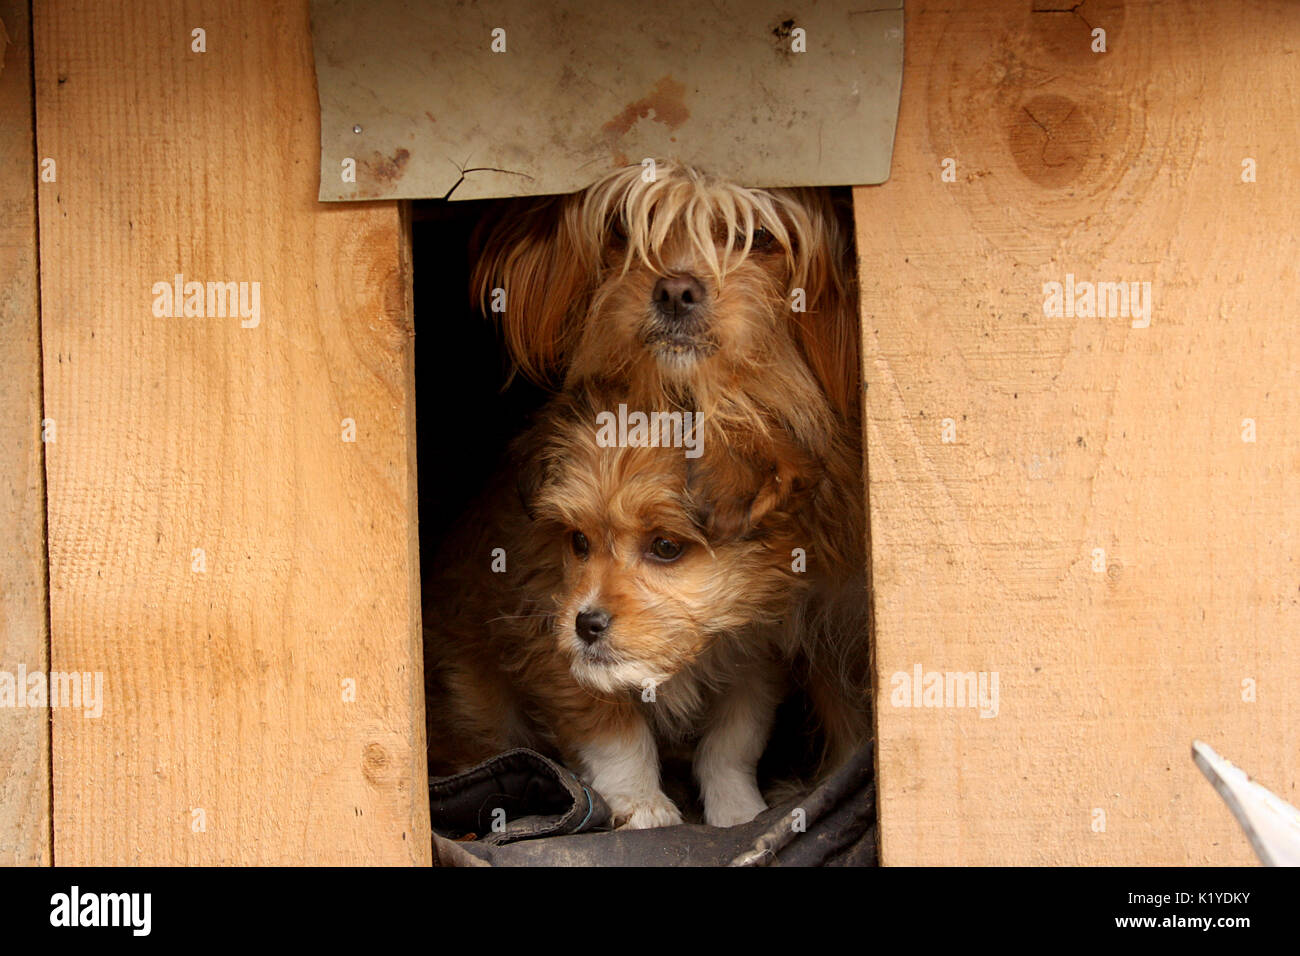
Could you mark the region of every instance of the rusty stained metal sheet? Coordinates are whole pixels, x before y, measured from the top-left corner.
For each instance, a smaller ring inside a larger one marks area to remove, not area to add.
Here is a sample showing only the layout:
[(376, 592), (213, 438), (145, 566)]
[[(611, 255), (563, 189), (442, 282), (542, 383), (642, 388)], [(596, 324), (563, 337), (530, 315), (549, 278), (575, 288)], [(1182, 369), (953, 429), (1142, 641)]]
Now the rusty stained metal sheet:
[[(751, 186), (875, 184), (888, 178), (902, 77), (903, 1), (669, 0), (551, 4), (527, 0), (467, 0), (423, 3), (392, 0), (312, 0), (312, 24), (321, 111), (321, 201), (405, 198), (483, 198), (562, 193), (582, 188), (610, 169), (652, 157), (685, 161)], [(346, 181), (349, 161), (355, 167), (355, 181)]]

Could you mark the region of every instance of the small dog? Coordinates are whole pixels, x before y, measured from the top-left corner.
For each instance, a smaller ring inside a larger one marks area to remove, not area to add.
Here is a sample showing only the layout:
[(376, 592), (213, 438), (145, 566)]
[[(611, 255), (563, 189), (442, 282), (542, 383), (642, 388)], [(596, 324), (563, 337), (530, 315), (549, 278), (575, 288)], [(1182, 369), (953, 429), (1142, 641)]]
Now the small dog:
[[(610, 392), (594, 393), (583, 387), (552, 400), (535, 427), (514, 443), (512, 468), (518, 488), (497, 487), (440, 558), (439, 624), (426, 628), (431, 773), (455, 772), (514, 745), (554, 750), (604, 797), (621, 826), (641, 828), (679, 824), (682, 815), (660, 787), (659, 743), (697, 743), (693, 761), (708, 824), (724, 827), (748, 821), (766, 807), (755, 778), (794, 651), (784, 622), (803, 599), (810, 581), (792, 567), (791, 551), (804, 538), (797, 510), (807, 501), (808, 474), (780, 481), (770, 467), (734, 487), (720, 490), (708, 469), (709, 441), (697, 460), (672, 447), (605, 447), (597, 438), (596, 415), (617, 406)], [(736, 515), (720, 525), (720, 502)], [(698, 487), (708, 475), (713, 486), (705, 498)], [(502, 565), (489, 567), (495, 548)]]
[(709, 424), (711, 439), (724, 445), (698, 486), (704, 498), (718, 500), (717, 529), (737, 531), (750, 516), (729, 506), (748, 500), (731, 492), (771, 467), (776, 496), (805, 460), (817, 462), (821, 476), (801, 517), (802, 534), (795, 546), (803, 549), (814, 585), (788, 622), (808, 661), (807, 686), (828, 735), (828, 765), (840, 762), (869, 735), (869, 629), (860, 401), (859, 328), (851, 242), (828, 192), (814, 189), (747, 189), (672, 163), (658, 163), (651, 177), (641, 165), (618, 170), (578, 194), (538, 200), (491, 230), (473, 280), (483, 307), (498, 321), (517, 370), (542, 385), (571, 390), (598, 379), (615, 383), (632, 406), (699, 410)]

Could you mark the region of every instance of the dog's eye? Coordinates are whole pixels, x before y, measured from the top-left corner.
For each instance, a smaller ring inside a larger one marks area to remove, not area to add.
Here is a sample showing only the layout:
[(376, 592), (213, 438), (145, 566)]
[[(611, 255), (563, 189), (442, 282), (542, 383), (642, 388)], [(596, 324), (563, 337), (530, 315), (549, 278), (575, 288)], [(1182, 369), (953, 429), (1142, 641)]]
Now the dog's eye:
[(571, 535), (571, 545), (575, 554), (580, 557), (586, 557), (589, 552), (589, 542), (583, 533), (579, 531), (574, 531)]
[[(772, 251), (776, 244), (776, 239), (771, 231), (763, 227), (757, 227), (750, 236), (750, 247), (753, 252), (765, 252)], [(743, 249), (745, 238), (742, 232), (735, 236), (735, 249)]]
[(676, 560), (682, 553), (683, 547), (679, 542), (663, 537), (656, 537), (651, 544), (651, 554), (660, 561), (669, 562)]
[(617, 215), (610, 221), (610, 233), (613, 239), (620, 243), (626, 243), (628, 236), (626, 224), (621, 215)]

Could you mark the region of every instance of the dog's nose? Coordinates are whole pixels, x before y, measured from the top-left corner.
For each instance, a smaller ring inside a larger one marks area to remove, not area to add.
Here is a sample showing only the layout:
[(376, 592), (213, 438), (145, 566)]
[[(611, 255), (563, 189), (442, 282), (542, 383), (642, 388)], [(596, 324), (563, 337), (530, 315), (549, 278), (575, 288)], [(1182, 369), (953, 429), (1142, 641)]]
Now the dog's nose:
[(661, 277), (655, 284), (652, 293), (652, 301), (656, 309), (665, 319), (674, 320), (684, 319), (694, 310), (703, 304), (705, 299), (705, 290), (700, 281), (691, 275)]
[(575, 626), (576, 632), (580, 639), (589, 644), (593, 644), (601, 638), (608, 628), (611, 621), (610, 615), (604, 610), (599, 609), (579, 612), (576, 617)]

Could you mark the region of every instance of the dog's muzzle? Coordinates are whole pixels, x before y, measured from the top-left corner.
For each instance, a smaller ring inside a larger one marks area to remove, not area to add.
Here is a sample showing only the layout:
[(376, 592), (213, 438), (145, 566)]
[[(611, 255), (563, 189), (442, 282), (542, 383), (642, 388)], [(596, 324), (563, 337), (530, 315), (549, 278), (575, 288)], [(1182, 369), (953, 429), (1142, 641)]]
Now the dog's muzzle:
[(652, 303), (657, 314), (666, 325), (687, 328), (697, 323), (706, 301), (706, 292), (701, 282), (692, 275), (662, 276), (655, 284), (652, 291)]
[(644, 344), (663, 359), (689, 359), (716, 352), (716, 345), (707, 335), (708, 322), (707, 293), (703, 285), (696, 277), (690, 275), (662, 276), (652, 288), (649, 321), (643, 337)]

